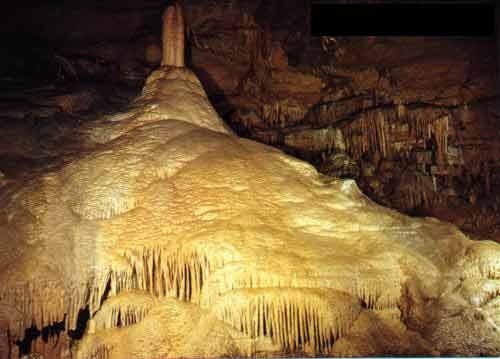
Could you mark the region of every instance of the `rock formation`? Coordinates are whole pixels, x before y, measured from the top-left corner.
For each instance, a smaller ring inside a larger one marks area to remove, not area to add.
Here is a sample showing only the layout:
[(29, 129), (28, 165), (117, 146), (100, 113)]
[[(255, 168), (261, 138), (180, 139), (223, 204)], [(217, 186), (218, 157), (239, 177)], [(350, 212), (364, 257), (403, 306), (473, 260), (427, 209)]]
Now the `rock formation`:
[(183, 67), (185, 62), (184, 60), (185, 52), (185, 34), (184, 17), (182, 13), (182, 9), (180, 4), (176, 2), (174, 5), (167, 7), (163, 16), (163, 49), (162, 66), (172, 66)]
[[(473, 242), (452, 225), (429, 218), (411, 218), (373, 203), (359, 190), (355, 182), (321, 175), (310, 165), (269, 146), (237, 137), (216, 114), (194, 72), (182, 66), (179, 41), (172, 50), (168, 39), (178, 36), (182, 17), (177, 7), (165, 12), (163, 65), (149, 76), (141, 94), (125, 111), (98, 119), (79, 128), (80, 152), (20, 183), (15, 182), (0, 188), (0, 350), (3, 357), (12, 358), (31, 352), (54, 358), (147, 358), (229, 356), (281, 356), (289, 354), (351, 356), (397, 355), (500, 355), (500, 247), (494, 241)], [(382, 131), (368, 145), (387, 152)], [(442, 130), (428, 125), (432, 133)]]

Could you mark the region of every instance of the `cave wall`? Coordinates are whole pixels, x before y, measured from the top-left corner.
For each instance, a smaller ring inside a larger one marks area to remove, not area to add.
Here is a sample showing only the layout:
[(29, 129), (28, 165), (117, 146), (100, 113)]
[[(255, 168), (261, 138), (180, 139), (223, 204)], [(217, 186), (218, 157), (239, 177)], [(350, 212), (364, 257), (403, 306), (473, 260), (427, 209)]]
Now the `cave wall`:
[[(187, 24), (187, 62), (199, 77), (216, 109), (238, 134), (282, 149), (317, 166), (323, 172), (338, 176), (355, 178), (366, 193), (379, 202), (413, 214), (435, 215), (453, 221), (464, 229), (472, 231), (497, 225), (500, 178), (499, 112), (496, 108), (496, 51), (494, 38), (314, 37), (309, 35), (308, 1), (250, 1), (242, 0), (208, 1), (186, 0), (184, 4)], [(11, 13), (0, 26), (7, 39), (8, 55), (2, 58), (3, 79), (15, 74), (61, 84), (97, 81), (138, 90), (146, 77), (161, 61), (161, 25), (157, 17), (165, 3), (160, 1), (52, 2), (34, 5), (27, 3)], [(75, 101), (63, 101), (63, 112), (78, 112), (76, 106), (93, 102), (80, 101), (83, 95), (78, 91)], [(86, 95), (94, 100), (99, 94)]]

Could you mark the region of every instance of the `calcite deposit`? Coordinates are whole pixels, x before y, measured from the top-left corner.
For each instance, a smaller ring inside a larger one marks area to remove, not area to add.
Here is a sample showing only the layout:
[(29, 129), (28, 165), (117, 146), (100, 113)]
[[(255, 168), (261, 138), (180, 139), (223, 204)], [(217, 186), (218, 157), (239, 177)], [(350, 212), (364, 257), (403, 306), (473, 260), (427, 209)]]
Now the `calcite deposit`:
[[(79, 128), (80, 153), (23, 181), (0, 188), (0, 351), (2, 357), (17, 358), (19, 354), (40, 354), (50, 358), (143, 358), (277, 356), (500, 355), (500, 245), (489, 241), (471, 241), (453, 225), (430, 218), (412, 218), (374, 203), (359, 190), (355, 182), (322, 175), (313, 167), (274, 148), (239, 137), (224, 124), (211, 105), (196, 75), (176, 57), (149, 75), (142, 92), (126, 110), (99, 119)], [(443, 147), (443, 124), (423, 124), (414, 130), (434, 134)], [(389, 151), (381, 130), (369, 142), (358, 146), (376, 146), (379, 151)], [(180, 22), (177, 10), (166, 10), (164, 29), (179, 30), (167, 21)], [(380, 119), (362, 126), (384, 126)]]

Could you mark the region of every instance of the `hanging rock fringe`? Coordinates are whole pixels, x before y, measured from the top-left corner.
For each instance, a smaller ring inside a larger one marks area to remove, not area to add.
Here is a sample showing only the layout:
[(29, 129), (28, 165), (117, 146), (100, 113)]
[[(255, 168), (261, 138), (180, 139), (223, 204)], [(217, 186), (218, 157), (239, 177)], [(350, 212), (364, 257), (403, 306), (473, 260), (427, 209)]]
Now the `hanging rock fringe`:
[(159, 301), (157, 298), (147, 294), (139, 292), (124, 292), (108, 299), (96, 314), (94, 318), (95, 330), (100, 330), (119, 327), (117, 326), (128, 326), (140, 322)]
[(310, 348), (317, 353), (329, 353), (335, 340), (345, 334), (350, 326), (360, 313), (361, 308), (358, 300), (345, 293), (333, 291), (306, 288), (288, 289), (267, 289), (245, 289), (232, 291), (221, 297), (215, 306), (214, 311), (219, 318), (241, 331), (254, 338), (261, 336), (269, 336), (287, 350), (295, 351), (300, 348)]
[(216, 256), (209, 257), (196, 251), (166, 248), (159, 247), (143, 247), (142, 251), (124, 252), (124, 256), (130, 264), (125, 270), (113, 271), (111, 275), (111, 293), (115, 294), (124, 291), (128, 291), (136, 289), (145, 291), (156, 296), (174, 297), (181, 300), (197, 302), (199, 298), (204, 282), (213, 267), (217, 267), (223, 263), (218, 263)]
[(305, 148), (311, 151), (325, 151), (329, 153), (333, 151), (344, 151), (346, 148), (345, 141), (342, 132), (339, 128), (328, 127), (320, 129), (311, 129), (300, 131), (296, 131), (284, 136), (284, 142), (287, 146), (301, 149)]
[(217, 303), (220, 296), (228, 295), (231, 291), (247, 289), (261, 289), (272, 288), (285, 291), (300, 288), (321, 288), (346, 293), (361, 300), (368, 309), (392, 309), (397, 308), (400, 302), (402, 293), (402, 283), (404, 279), (398, 268), (387, 268), (384, 273), (370, 273), (370, 270), (363, 270), (364, 276), (354, 274), (350, 276), (336, 276), (331, 278), (295, 277), (278, 273), (268, 272), (261, 268), (255, 269), (251, 272), (235, 264), (229, 264), (212, 273), (205, 283), (200, 300), (201, 308), (209, 309)]
[(384, 114), (381, 110), (376, 111), (370, 111), (360, 117), (343, 128), (343, 136), (346, 141), (346, 145), (348, 152), (356, 159), (360, 159), (364, 153), (377, 153), (381, 154), (383, 158), (386, 158), (389, 152), (387, 138), (386, 120)]
[(262, 116), (265, 121), (270, 127), (274, 127), (283, 128), (290, 125), (290, 124), (297, 123), (304, 119), (308, 109), (301, 105), (290, 100), (283, 100), (281, 101), (277, 101), (270, 104), (264, 104), (261, 110)]
[(422, 138), (428, 141), (434, 138), (436, 147), (434, 150), (436, 151), (438, 163), (442, 163), (446, 161), (446, 159), (448, 144), (447, 142), (449, 126), (448, 116), (444, 116), (436, 119), (432, 119), (421, 117), (416, 117), (414, 124), (413, 132), (416, 138)]
[[(30, 283), (26, 286), (5, 288), (0, 294), (0, 299), (15, 308), (19, 308), (19, 321), (10, 320), (9, 327), (12, 337), (21, 339), (24, 335), (24, 330), (33, 326), (40, 329), (64, 320), (67, 331), (76, 329), (80, 310), (88, 305), (91, 316), (101, 307), (104, 295), (109, 284), (110, 295), (116, 295), (123, 291), (142, 290), (156, 296), (174, 297), (181, 300), (198, 302), (205, 278), (209, 275), (212, 266), (217, 267), (221, 265), (213, 255), (209, 262), (207, 254), (201, 254), (193, 250), (175, 250), (158, 247), (147, 248), (143, 247), (141, 252), (124, 252), (124, 256), (130, 264), (126, 269), (101, 268), (97, 275), (86, 283), (76, 286), (72, 289), (63, 289), (55, 282), (51, 281), (35, 283)], [(140, 320), (142, 316), (136, 313), (129, 321)], [(136, 311), (131, 308), (121, 307), (120, 311)], [(113, 318), (117, 321), (118, 311)], [(114, 322), (110, 318), (106, 323)]]
[[(11, 308), (17, 308), (18, 313), (17, 317), (11, 311), (10, 316), (9, 330), (13, 338), (19, 339), (23, 338), (25, 329), (34, 326), (39, 329), (64, 321), (65, 327), (69, 330), (73, 330), (77, 327), (78, 312), (89, 302), (89, 293), (100, 290), (97, 286), (94, 290), (90, 290), (91, 286), (82, 284), (80, 287), (75, 287), (71, 289), (65, 289), (61, 288), (60, 284), (53, 281), (47, 281), (43, 282), (31, 283), (22, 286), (6, 288), (0, 293), (0, 300), (4, 303), (8, 303)], [(11, 318), (16, 317), (15, 321)]]
[(394, 154), (398, 151), (397, 147), (391, 146), (393, 133), (393, 128), (395, 128), (403, 123), (409, 130), (408, 134), (416, 142), (423, 141), (425, 147), (428, 147), (430, 142), (434, 141), (436, 156), (438, 163), (444, 163), (447, 157), (449, 121), (448, 116), (437, 117), (428, 115), (424, 110), (423, 114), (416, 111), (414, 113), (404, 110), (399, 105), (396, 110), (384, 110), (380, 109), (368, 111), (346, 125), (342, 127), (348, 153), (356, 159), (360, 159), (363, 154), (372, 154), (376, 153), (380, 154), (382, 158), (392, 158)]
[(459, 264), (463, 269), (463, 273), (462, 278), (479, 278), (500, 279), (500, 250), (494, 242), (484, 241), (469, 247), (464, 257)]

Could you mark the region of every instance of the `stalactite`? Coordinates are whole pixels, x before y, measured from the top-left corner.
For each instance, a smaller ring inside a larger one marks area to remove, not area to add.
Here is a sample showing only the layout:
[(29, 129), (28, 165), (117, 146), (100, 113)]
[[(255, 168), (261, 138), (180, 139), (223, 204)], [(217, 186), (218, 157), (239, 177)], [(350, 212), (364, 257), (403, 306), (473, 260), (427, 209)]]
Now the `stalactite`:
[(278, 288), (288, 289), (299, 288), (322, 288), (345, 292), (360, 299), (367, 304), (369, 309), (388, 309), (395, 308), (400, 304), (403, 276), (396, 267), (382, 273), (369, 273), (363, 269), (358, 270), (363, 271), (363, 275), (353, 273), (352, 276), (343, 277), (323, 278), (300, 277), (292, 278), (287, 275), (281, 275), (277, 273), (271, 273), (260, 270), (249, 271), (236, 265), (226, 265), (221, 269), (212, 273), (206, 282), (201, 294), (200, 303), (203, 308), (208, 309), (217, 303), (219, 297), (227, 294), (234, 290), (251, 289)]
[(332, 65), (318, 65), (320, 66), (313, 67), (312, 70), (312, 74), (316, 76), (330, 76), (335, 75), (337, 70), (336, 66)]
[(346, 332), (361, 310), (358, 301), (354, 298), (347, 294), (334, 291), (305, 288), (292, 289), (288, 288), (275, 289), (271, 288), (266, 288), (261, 290), (251, 289), (234, 290), (220, 297), (213, 310), (219, 318), (236, 328), (241, 328), (248, 335), (254, 338), (265, 333), (286, 349), (294, 351), (309, 345), (318, 353), (329, 353), (334, 341)]
[(435, 113), (422, 112), (416, 111), (412, 112), (407, 110), (404, 105), (397, 105), (396, 109), (382, 109), (370, 110), (361, 114), (354, 120), (346, 124), (341, 126), (346, 143), (348, 153), (355, 159), (359, 159), (365, 154), (378, 154), (383, 158), (391, 158), (401, 149), (393, 134), (393, 128), (400, 126), (408, 126), (408, 136), (412, 139), (409, 144), (417, 143), (422, 140), (427, 147), (434, 140), (437, 161), (441, 164), (447, 162), (448, 137), (449, 127), (448, 120), (448, 116), (444, 116), (436, 117)]
[[(198, 301), (203, 284), (211, 270), (212, 262), (221, 265), (214, 256), (209, 262), (207, 255), (201, 255), (194, 251), (170, 251), (161, 247), (143, 247), (140, 253), (127, 252), (123, 254), (130, 264), (129, 266), (119, 265), (113, 270), (109, 268), (101, 268), (92, 279), (71, 289), (61, 291), (53, 282), (33, 284), (20, 288), (11, 288), (1, 293), (1, 298), (13, 303), (14, 307), (21, 308), (20, 320), (10, 324), (9, 329), (14, 338), (22, 338), (24, 334), (24, 329), (34, 325), (40, 329), (64, 320), (67, 330), (74, 330), (77, 326), (78, 316), (81, 309), (88, 305), (91, 316), (99, 310), (103, 296), (109, 284), (111, 294), (118, 294), (123, 291), (136, 289), (143, 290), (155, 296), (173, 296), (186, 301)], [(124, 305), (119, 307), (109, 315), (105, 324), (98, 322), (100, 328), (116, 325), (118, 317), (127, 324), (139, 320), (146, 314), (146, 310), (131, 306)]]
[(391, 157), (392, 153), (390, 144), (389, 125), (392, 114), (388, 114), (387, 111), (379, 110), (374, 111), (370, 111), (361, 115), (358, 119), (343, 127), (343, 133), (346, 140), (346, 146), (349, 153), (356, 159), (360, 159), (364, 153), (368, 153), (372, 154), (377, 152), (383, 158)]
[(204, 282), (212, 268), (221, 265), (213, 255), (209, 261), (207, 255), (196, 251), (182, 250), (171, 250), (159, 246), (154, 247), (144, 247), (138, 252), (127, 251), (122, 254), (131, 265), (123, 269), (116, 270), (111, 273), (111, 286), (116, 293), (127, 290), (142, 290), (156, 296), (176, 297), (182, 300), (198, 302)]
[[(108, 282), (109, 274), (109, 270), (103, 269), (98, 276), (91, 278), (88, 282), (76, 283), (72, 283), (74, 287), (68, 288), (61, 288), (60, 283), (51, 281), (33, 283), (33, 282), (21, 287), (10, 288), (0, 294), (0, 298), (19, 310), (18, 320), (11, 320), (8, 329), (13, 339), (23, 339), (25, 329), (33, 326), (37, 328), (47, 328), (59, 323), (63, 322), (66, 332), (77, 329), (79, 313), (84, 307), (88, 305), (91, 313), (99, 308)], [(33, 345), (43, 345), (40, 343)]]
[(470, 246), (460, 263), (463, 268), (463, 278), (479, 278), (500, 279), (500, 251), (494, 242), (484, 242), (476, 243)]
[[(47, 327), (64, 320), (68, 323), (68, 327), (72, 329), (76, 326), (76, 319), (80, 306), (77, 310), (73, 309), (75, 301), (85, 301), (76, 289), (63, 290), (53, 282), (48, 281), (46, 282), (32, 283), (22, 286), (9, 288), (0, 294), (0, 299), (5, 303), (9, 303), (13, 308), (17, 308), (17, 313), (10, 313), (11, 318), (8, 330), (13, 338), (21, 339), (24, 335), (24, 330), (33, 326), (40, 328)], [(73, 300), (70, 293), (76, 293)], [(74, 314), (74, 318), (70, 317)]]
[(309, 151), (324, 151), (328, 153), (335, 151), (345, 151), (346, 147), (344, 138), (341, 130), (337, 128), (328, 127), (316, 130), (312, 129), (293, 132), (285, 136), (284, 141), (285, 144), (290, 147), (302, 149), (306, 149)]
[(420, 138), (424, 140), (424, 144), (428, 143), (431, 139), (435, 141), (435, 146), (436, 156), (439, 163), (444, 163), (446, 160), (448, 149), (448, 140), (447, 142), (449, 127), (449, 120), (447, 115), (439, 118), (432, 118), (417, 116), (411, 125), (412, 127), (412, 133), (416, 138)]
[(93, 318), (95, 325), (95, 330), (100, 330), (118, 327), (120, 323), (123, 326), (128, 326), (140, 322), (159, 301), (159, 299), (148, 294), (136, 291), (130, 292), (123, 292), (115, 296), (108, 299), (99, 310)]
[(308, 110), (299, 104), (287, 99), (287, 100), (276, 101), (270, 104), (263, 104), (261, 111), (263, 120), (268, 123), (270, 127), (274, 127), (283, 128), (291, 125), (292, 124), (296, 124), (303, 120)]
[(88, 304), (89, 308), (91, 314), (95, 312), (101, 305), (101, 302), (105, 291), (111, 277), (110, 274), (111, 274), (109, 270), (104, 269), (97, 273), (96, 277), (93, 278), (91, 283), (88, 285), (87, 290), (88, 294), (85, 302)]

